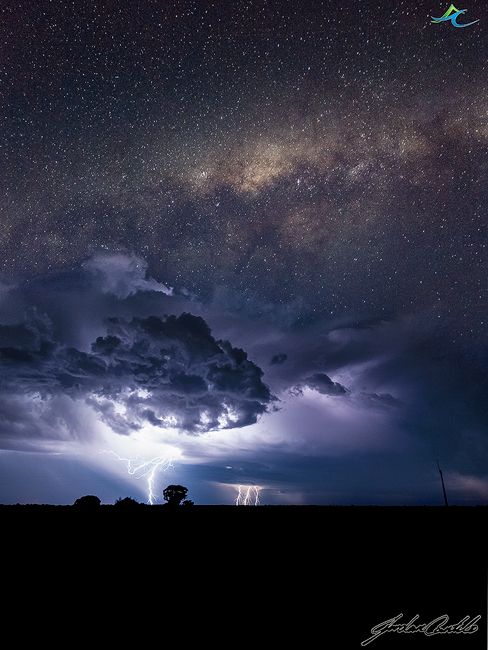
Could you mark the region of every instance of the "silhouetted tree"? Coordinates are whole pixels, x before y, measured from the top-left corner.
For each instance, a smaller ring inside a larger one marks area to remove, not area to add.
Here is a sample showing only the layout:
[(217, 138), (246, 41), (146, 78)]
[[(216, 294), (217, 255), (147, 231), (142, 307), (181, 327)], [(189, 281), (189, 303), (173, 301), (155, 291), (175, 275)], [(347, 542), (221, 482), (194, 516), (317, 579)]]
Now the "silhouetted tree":
[(186, 487), (179, 485), (168, 485), (163, 492), (164, 501), (167, 501), (167, 505), (174, 506), (179, 506), (181, 502), (185, 499), (188, 492), (188, 490)]
[(84, 508), (89, 509), (93, 508), (97, 508), (101, 505), (101, 500), (97, 496), (93, 495), (86, 495), (75, 500), (73, 505), (79, 508)]
[(134, 499), (130, 497), (126, 497), (124, 498), (120, 498), (115, 502), (114, 507), (120, 508), (123, 509), (131, 509), (140, 507), (143, 504), (141, 504)]

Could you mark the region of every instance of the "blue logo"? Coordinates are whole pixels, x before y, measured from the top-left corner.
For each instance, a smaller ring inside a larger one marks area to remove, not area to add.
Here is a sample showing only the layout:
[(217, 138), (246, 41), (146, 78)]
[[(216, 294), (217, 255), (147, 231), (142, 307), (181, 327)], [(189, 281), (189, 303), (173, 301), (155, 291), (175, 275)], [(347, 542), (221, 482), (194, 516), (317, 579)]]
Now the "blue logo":
[(451, 5), (444, 15), (439, 18), (432, 17), (432, 24), (439, 24), (445, 22), (451, 22), (452, 26), (459, 28), (464, 28), (476, 24), (480, 19), (467, 23), (458, 23), (457, 20), (460, 15), (464, 14), (468, 10), (464, 9), (458, 10), (452, 3)]

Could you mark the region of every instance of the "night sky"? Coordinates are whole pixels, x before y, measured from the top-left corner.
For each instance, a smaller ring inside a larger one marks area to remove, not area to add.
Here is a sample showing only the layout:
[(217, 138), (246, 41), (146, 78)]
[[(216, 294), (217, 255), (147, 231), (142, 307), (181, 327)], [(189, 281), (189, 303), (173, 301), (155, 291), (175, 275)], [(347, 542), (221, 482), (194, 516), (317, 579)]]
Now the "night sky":
[(69, 502), (89, 492), (108, 502), (126, 494), (145, 501), (152, 470), (156, 502), (167, 483), (183, 483), (197, 503), (232, 503), (240, 490), (258, 486), (262, 503), (442, 504), (436, 458), (443, 467), (450, 501), (463, 505), (488, 501), (487, 263), (488, 143), (488, 17), (484, 3), (470, 0), (458, 22), (480, 21), (466, 29), (430, 20), (445, 13), (450, 3), (390, 1), (208, 1), (144, 0), (134, 3), (3, 0), (0, 13), (0, 502)]

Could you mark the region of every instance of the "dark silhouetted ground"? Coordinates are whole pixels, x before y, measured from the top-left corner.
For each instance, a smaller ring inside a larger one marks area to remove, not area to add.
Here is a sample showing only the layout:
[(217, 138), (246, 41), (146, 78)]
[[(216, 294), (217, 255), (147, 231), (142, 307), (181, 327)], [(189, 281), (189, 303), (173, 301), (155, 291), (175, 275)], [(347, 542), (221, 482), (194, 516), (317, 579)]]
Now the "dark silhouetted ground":
[(386, 650), (409, 648), (486, 650), (487, 536), (488, 507), (270, 507), (200, 506), (171, 508), (166, 506), (123, 508), (105, 505), (88, 510), (65, 506), (0, 506), (0, 526), (6, 563), (17, 576), (21, 566), (26, 580), (20, 585), (22, 598), (31, 598), (32, 585), (39, 591), (36, 603), (44, 600), (44, 584), (62, 593), (88, 589), (90, 610), (103, 616), (108, 594), (118, 605), (117, 630), (127, 611), (140, 613), (137, 625), (143, 629), (149, 612), (149, 628), (165, 633), (167, 600), (184, 607), (186, 622), (177, 628), (180, 641), (193, 632), (198, 638), (232, 644), (227, 629), (232, 624), (232, 636), (244, 645), (355, 649), (369, 636), (371, 627), (402, 612), (410, 618), (418, 613), (425, 622), (447, 613), (452, 620), (483, 614), (478, 634), (425, 637), (393, 635), (376, 640), (367, 648)]

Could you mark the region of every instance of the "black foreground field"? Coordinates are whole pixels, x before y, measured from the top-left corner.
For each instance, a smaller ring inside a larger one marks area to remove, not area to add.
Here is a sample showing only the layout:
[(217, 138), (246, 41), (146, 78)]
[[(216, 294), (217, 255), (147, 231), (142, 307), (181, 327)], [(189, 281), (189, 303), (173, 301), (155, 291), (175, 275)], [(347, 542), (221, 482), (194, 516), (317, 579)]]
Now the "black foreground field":
[(194, 506), (190, 507), (142, 506), (126, 510), (106, 505), (89, 511), (69, 506), (0, 506), (0, 527), (7, 558), (14, 558), (31, 581), (41, 589), (46, 580), (64, 585), (70, 594), (80, 583), (94, 590), (90, 608), (103, 609), (107, 592), (124, 608), (128, 600), (133, 613), (153, 611), (155, 616), (173, 607), (200, 622), (184, 627), (186, 635), (195, 633), (205, 640), (218, 632), (208, 629), (209, 621), (232, 621), (241, 642), (277, 646), (357, 648), (371, 635), (370, 628), (402, 613), (406, 623), (418, 614), (424, 624), (446, 614), (453, 624), (468, 616), (481, 616), (477, 633), (427, 636), (420, 634), (385, 634), (365, 647), (393, 650), (405, 648), (486, 649), (488, 507), (394, 507), (270, 506), (248, 507), (222, 506)]
[[(468, 526), (471, 532), (479, 531), (488, 524), (488, 506), (375, 506), (270, 506), (198, 505), (187, 507), (170, 507), (166, 504), (149, 506), (145, 504), (124, 508), (103, 504), (97, 508), (81, 508), (70, 505), (26, 504), (4, 505), (0, 504), (0, 517), (19, 515), (28, 517), (45, 515), (58, 518), (69, 517), (75, 519), (81, 516), (97, 517), (101, 520), (106, 517), (128, 515), (158, 521), (162, 518), (171, 518), (176, 521), (200, 521), (206, 518), (211, 518), (215, 521), (224, 520), (235, 522), (240, 521), (264, 523), (268, 522), (285, 524), (299, 521), (305, 525), (324, 524), (324, 518), (334, 523), (349, 521), (355, 523), (371, 521), (382, 526), (388, 526), (393, 523), (398, 524), (402, 519), (405, 525), (424, 525), (431, 529), (437, 526)], [(462, 531), (450, 529), (455, 534)]]
[(196, 531), (204, 526), (208, 535), (219, 535), (222, 530), (242, 532), (250, 535), (265, 531), (271, 537), (280, 537), (285, 531), (290, 537), (299, 534), (302, 539), (310, 535), (310, 543), (314, 545), (315, 533), (332, 545), (361, 538), (362, 545), (375, 542), (378, 546), (395, 543), (402, 547), (410, 544), (437, 552), (469, 549), (472, 553), (487, 549), (488, 506), (467, 507), (397, 506), (264, 506), (253, 507), (220, 505), (216, 506), (198, 505), (190, 507), (140, 504), (134, 507), (120, 508), (113, 505), (102, 505), (96, 508), (81, 508), (63, 505), (0, 505), (0, 525), (14, 520), (21, 525), (41, 522), (54, 528), (80, 525), (103, 529), (105, 525), (117, 527), (134, 521), (148, 532), (170, 527), (172, 533)]

